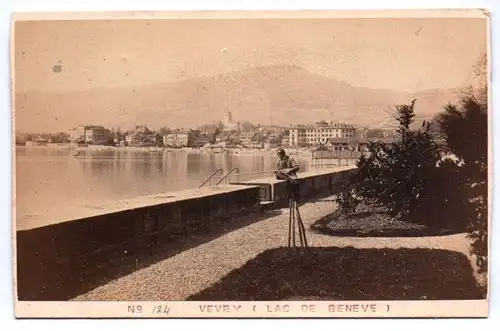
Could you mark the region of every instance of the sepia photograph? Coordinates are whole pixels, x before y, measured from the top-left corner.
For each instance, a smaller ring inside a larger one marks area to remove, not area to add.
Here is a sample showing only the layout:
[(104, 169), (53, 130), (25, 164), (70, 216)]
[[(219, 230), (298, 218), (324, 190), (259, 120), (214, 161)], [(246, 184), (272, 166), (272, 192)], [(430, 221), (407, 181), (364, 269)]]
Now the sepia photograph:
[(13, 197), (13, 269), (17, 317), (269, 317), (488, 317), (488, 258), (491, 199), (490, 74), (489, 13), (481, 9), (467, 10), (226, 12), (35, 13), (13, 14), (11, 42)]

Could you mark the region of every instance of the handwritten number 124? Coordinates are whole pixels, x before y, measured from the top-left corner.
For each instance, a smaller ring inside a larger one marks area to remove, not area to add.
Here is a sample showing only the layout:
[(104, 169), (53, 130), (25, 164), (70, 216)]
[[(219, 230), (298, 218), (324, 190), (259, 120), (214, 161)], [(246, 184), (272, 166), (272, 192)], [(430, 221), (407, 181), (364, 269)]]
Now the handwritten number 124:
[(158, 314), (168, 314), (170, 310), (170, 308), (166, 305), (155, 305), (153, 308), (153, 313)]

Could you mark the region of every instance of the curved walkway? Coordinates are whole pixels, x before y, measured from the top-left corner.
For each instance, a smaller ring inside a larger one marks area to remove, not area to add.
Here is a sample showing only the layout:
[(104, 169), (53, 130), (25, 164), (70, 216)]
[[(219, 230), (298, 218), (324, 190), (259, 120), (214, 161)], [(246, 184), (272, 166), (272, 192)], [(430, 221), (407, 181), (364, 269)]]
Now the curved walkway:
[[(189, 249), (169, 258), (106, 284), (72, 300), (175, 301), (182, 300), (212, 285), (231, 271), (242, 266), (249, 260), (266, 250), (287, 245), (288, 225), (288, 209), (283, 209), (280, 214), (265, 219), (228, 233), (202, 245)], [(460, 252), (468, 255), (469, 244), (464, 234), (441, 237), (407, 238), (369, 238), (335, 237), (314, 233), (307, 230), (308, 245), (317, 247), (334, 246), (340, 247), (351, 246), (357, 248), (429, 248), (446, 249)], [(300, 209), (304, 224), (307, 229), (318, 219), (332, 212), (334, 208), (331, 198), (327, 198), (303, 204)]]

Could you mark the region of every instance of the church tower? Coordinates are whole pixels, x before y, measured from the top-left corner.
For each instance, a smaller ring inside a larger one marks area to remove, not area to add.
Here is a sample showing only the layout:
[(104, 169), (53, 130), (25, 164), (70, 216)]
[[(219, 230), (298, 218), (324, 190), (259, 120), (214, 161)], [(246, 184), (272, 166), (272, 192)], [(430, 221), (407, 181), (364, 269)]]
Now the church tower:
[(230, 126), (232, 123), (232, 114), (231, 112), (226, 110), (225, 114), (224, 115), (224, 123), (226, 126)]

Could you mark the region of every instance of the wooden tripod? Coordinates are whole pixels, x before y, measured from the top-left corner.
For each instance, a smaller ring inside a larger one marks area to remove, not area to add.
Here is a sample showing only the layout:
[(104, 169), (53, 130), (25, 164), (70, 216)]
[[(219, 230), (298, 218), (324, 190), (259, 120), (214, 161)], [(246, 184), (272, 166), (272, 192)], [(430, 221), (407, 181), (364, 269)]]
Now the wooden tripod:
[(308, 246), (307, 241), (304, 224), (303, 224), (298, 206), (296, 201), (290, 199), (289, 206), (289, 224), (288, 243), (288, 247), (291, 248), (293, 243), (294, 249), (296, 246), (296, 222), (297, 220), (297, 225), (300, 242), (300, 248), (307, 248)]

